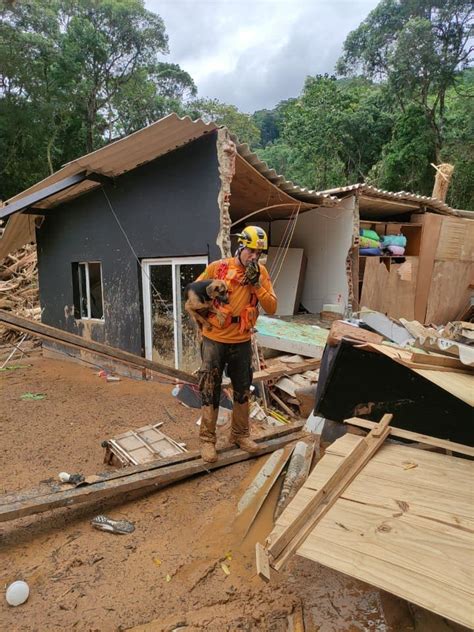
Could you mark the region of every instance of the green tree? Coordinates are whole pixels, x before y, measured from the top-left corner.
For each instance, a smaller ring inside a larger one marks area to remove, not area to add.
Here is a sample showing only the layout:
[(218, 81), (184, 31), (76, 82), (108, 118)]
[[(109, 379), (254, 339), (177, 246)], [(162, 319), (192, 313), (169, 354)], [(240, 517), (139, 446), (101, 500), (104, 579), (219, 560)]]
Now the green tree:
[(216, 99), (198, 99), (191, 102), (187, 109), (189, 115), (193, 118), (201, 118), (206, 122), (213, 122), (219, 125), (225, 126), (237, 137), (240, 142), (255, 146), (259, 142), (260, 136), (260, 131), (249, 114), (244, 113), (238, 110), (236, 106), (223, 103)]
[(368, 180), (380, 188), (395, 191), (403, 190), (414, 191), (426, 195), (431, 195), (433, 176), (433, 169), (430, 164), (435, 160), (433, 132), (422, 108), (416, 104), (411, 104), (400, 114), (395, 123), (392, 139), (383, 147), (381, 159), (370, 172)]
[(303, 91), (299, 99), (287, 103), (284, 108), (281, 138), (259, 151), (259, 155), (273, 167), (295, 181), (311, 188), (323, 189), (365, 179), (374, 163), (379, 159), (382, 148), (391, 137), (392, 115), (387, 111), (381, 89), (365, 80), (338, 81), (334, 77), (326, 76), (307, 77)]
[(422, 109), (431, 127), (434, 139), (436, 160), (440, 160), (440, 155), (444, 140), (446, 91), (455, 83), (457, 72), (468, 65), (472, 51), (470, 36), (472, 31), (473, 6), (471, 0), (382, 0), (357, 29), (350, 33), (344, 42), (344, 52), (337, 65), (338, 74), (346, 75), (352, 73), (361, 74), (371, 79), (386, 80), (391, 95), (403, 111), (414, 102)]
[(442, 161), (455, 165), (452, 181), (448, 190), (447, 203), (456, 208), (474, 210), (474, 69), (469, 69), (460, 75), (455, 86), (449, 89), (446, 96), (446, 118), (445, 141), (442, 153)]
[(0, 158), (0, 189), (2, 197), (8, 197), (69, 160), (97, 148), (121, 134), (130, 132), (179, 107), (184, 99), (195, 94), (196, 89), (190, 76), (176, 65), (163, 63), (159, 57), (168, 52), (167, 38), (162, 18), (146, 9), (142, 0), (25, 0), (3, 8), (0, 13), (0, 130), (3, 154)]

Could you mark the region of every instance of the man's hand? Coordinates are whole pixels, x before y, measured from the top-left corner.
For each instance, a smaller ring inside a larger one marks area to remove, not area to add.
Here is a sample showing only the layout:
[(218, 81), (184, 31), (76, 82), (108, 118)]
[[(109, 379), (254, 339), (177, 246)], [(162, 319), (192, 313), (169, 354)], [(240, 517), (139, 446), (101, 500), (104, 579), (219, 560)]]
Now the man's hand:
[(246, 282), (251, 284), (255, 286), (259, 285), (260, 275), (260, 269), (258, 263), (252, 261), (246, 268), (245, 276)]

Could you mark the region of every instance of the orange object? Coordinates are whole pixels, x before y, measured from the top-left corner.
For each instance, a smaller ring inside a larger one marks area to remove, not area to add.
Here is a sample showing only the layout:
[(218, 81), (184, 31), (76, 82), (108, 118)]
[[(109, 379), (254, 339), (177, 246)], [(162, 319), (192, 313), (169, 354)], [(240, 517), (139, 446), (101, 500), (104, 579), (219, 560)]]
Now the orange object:
[(203, 335), (218, 342), (235, 343), (248, 341), (251, 337), (251, 330), (258, 318), (257, 302), (261, 304), (264, 310), (269, 314), (274, 314), (277, 306), (277, 301), (267, 269), (260, 263), (260, 287), (257, 288), (249, 284), (243, 285), (245, 273), (245, 268), (234, 257), (217, 261), (209, 264), (203, 273), (199, 276), (198, 280), (214, 279), (218, 278), (225, 281), (228, 287), (229, 297), (229, 305), (220, 307), (230, 308), (231, 316), (236, 321), (221, 329), (217, 327), (209, 320), (213, 326), (211, 330), (203, 329)]

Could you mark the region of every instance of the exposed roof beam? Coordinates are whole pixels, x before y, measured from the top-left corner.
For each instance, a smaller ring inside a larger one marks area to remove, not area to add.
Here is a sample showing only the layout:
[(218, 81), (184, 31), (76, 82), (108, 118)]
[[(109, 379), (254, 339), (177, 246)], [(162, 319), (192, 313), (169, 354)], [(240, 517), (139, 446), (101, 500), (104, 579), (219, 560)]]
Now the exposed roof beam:
[(92, 172), (88, 172), (87, 174), (87, 178), (85, 179), (89, 180), (102, 184), (107, 184), (115, 186), (115, 178), (101, 174), (102, 173)]
[(63, 191), (89, 178), (85, 171), (63, 179), (51, 185), (41, 189), (14, 202), (7, 204), (0, 209), (0, 218), (6, 217), (18, 212), (23, 211), (32, 206), (53, 195)]

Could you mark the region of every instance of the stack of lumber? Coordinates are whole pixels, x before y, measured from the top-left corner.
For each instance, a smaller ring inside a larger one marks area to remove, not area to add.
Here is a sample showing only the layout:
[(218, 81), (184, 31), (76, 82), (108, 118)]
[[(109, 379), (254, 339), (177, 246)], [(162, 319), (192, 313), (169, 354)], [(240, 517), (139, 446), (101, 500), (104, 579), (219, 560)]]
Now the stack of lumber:
[[(40, 312), (38, 288), (36, 246), (27, 244), (25, 247), (7, 256), (0, 264), (0, 309), (13, 312), (18, 315), (37, 320), (40, 320)], [(12, 340), (19, 337), (18, 332), (11, 329), (7, 326), (0, 326), (0, 341)]]
[[(474, 464), (471, 460), (385, 442), (386, 431), (391, 429), (374, 425), (371, 439), (348, 434), (332, 444), (296, 496), (280, 517), (267, 541), (266, 549), (257, 545), (257, 565), (262, 576), (269, 576), (268, 561), (273, 568), (280, 570), (293, 552), (378, 587), (469, 628), (474, 626), (474, 513), (472, 502), (472, 483)], [(456, 450), (468, 455), (473, 453), (473, 448), (457, 445)], [(423, 442), (430, 443), (431, 437), (423, 437)]]

